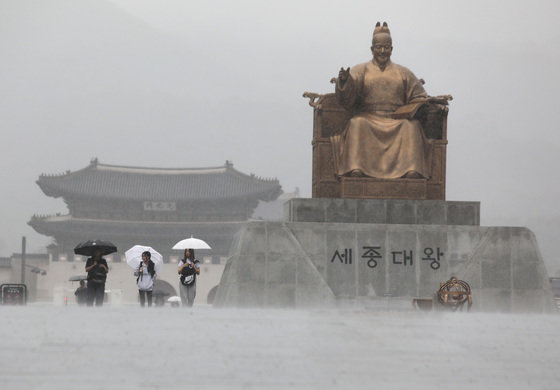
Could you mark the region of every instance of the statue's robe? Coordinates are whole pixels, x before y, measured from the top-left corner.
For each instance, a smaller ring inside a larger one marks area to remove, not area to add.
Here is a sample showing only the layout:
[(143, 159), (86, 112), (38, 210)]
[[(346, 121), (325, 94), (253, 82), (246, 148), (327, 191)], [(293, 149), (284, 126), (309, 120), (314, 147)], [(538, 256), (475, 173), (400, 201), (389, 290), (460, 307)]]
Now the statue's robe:
[(393, 119), (393, 114), (398, 108), (410, 103), (415, 99), (427, 97), (421, 82), (405, 67), (389, 62), (383, 71), (373, 60), (353, 67), (350, 71), (350, 76), (342, 87), (338, 80), (335, 93), (338, 103), (351, 112), (352, 116), (343, 132), (331, 137), (334, 157), (336, 175), (343, 176), (357, 170), (370, 177), (390, 179), (402, 177), (410, 172), (415, 172), (426, 178), (430, 177), (431, 157), (431, 141), (426, 138), (419, 121), (415, 119)]

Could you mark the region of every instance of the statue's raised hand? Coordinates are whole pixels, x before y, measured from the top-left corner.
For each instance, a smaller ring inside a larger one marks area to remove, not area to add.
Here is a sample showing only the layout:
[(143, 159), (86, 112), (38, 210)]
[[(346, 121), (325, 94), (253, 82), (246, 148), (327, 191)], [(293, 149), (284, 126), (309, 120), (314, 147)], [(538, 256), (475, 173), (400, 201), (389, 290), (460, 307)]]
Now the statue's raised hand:
[(338, 79), (341, 84), (344, 84), (350, 77), (350, 68), (348, 68), (344, 69), (342, 66), (341, 68), (338, 75)]

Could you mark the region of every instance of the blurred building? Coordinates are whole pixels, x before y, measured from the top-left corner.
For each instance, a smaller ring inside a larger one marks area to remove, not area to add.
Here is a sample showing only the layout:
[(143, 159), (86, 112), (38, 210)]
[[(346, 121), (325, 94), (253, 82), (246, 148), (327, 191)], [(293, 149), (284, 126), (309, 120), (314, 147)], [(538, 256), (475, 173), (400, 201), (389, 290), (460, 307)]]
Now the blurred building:
[(299, 188), (297, 186), (294, 191), (289, 193), (282, 193), (277, 199), (270, 201), (260, 201), (258, 205), (254, 211), (251, 220), (257, 220), (280, 221), (284, 220), (284, 203), (289, 200), (293, 198), (299, 198), (300, 196)]
[(15, 253), (10, 257), (0, 257), (0, 284), (24, 283), (27, 287), (27, 297), (29, 301), (35, 301), (39, 297), (44, 297), (49, 295), (49, 285), (47, 280), (49, 265), (49, 256), (46, 254), (37, 254), (27, 253), (22, 268), (22, 255), (19, 253)]
[(110, 259), (115, 262), (122, 261), (125, 250), (136, 244), (151, 246), (163, 254), (166, 262), (175, 261), (182, 253), (170, 250), (177, 241), (192, 236), (205, 240), (213, 248), (208, 253), (210, 263), (219, 263), (225, 260), (235, 233), (251, 218), (259, 202), (273, 202), (282, 194), (282, 188), (277, 179), (265, 179), (237, 171), (229, 161), (219, 167), (174, 169), (133, 167), (102, 164), (94, 158), (88, 166), (78, 171), (52, 175), (42, 174), (36, 182), (47, 196), (64, 199), (69, 211), (67, 215), (34, 215), (28, 223), (39, 233), (55, 238), (48, 250), (53, 261), (74, 261), (73, 248), (80, 242), (91, 239), (106, 239), (117, 245), (119, 252)]

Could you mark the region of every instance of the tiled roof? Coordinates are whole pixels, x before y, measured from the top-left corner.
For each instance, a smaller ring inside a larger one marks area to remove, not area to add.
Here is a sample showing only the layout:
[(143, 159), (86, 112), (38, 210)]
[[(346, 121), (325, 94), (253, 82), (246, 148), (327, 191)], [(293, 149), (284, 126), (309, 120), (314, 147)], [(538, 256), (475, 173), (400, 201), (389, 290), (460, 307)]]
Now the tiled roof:
[(94, 159), (89, 166), (77, 171), (56, 175), (41, 175), (36, 182), (46, 195), (53, 197), (95, 197), (109, 199), (172, 201), (203, 199), (251, 198), (261, 200), (275, 200), (282, 192), (281, 187), (277, 179), (264, 179), (242, 173), (234, 169), (232, 164), (228, 162), (222, 167), (177, 169), (129, 167), (103, 164)]

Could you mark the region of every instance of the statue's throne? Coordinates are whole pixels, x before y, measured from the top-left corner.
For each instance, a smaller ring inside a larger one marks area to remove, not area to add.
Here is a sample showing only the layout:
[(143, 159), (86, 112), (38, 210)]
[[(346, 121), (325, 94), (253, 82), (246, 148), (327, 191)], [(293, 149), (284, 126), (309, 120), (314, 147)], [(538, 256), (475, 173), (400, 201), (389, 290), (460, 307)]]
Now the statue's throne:
[(366, 177), (336, 177), (335, 172), (334, 159), (330, 136), (342, 132), (350, 118), (350, 114), (336, 102), (335, 94), (318, 94), (305, 92), (303, 96), (310, 99), (309, 103), (314, 109), (313, 134), (312, 146), (313, 150), (312, 163), (312, 198), (368, 198), (397, 199), (422, 199), (445, 200), (446, 162), (447, 128), (447, 120), (448, 108), (445, 104), (423, 103), (415, 112), (414, 117), (420, 121), (424, 130), (426, 137), (433, 140), (431, 175), (429, 178), (413, 179), (404, 178), (392, 179), (381, 179)]

